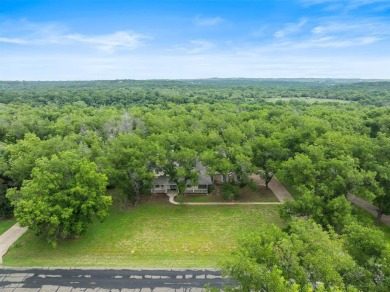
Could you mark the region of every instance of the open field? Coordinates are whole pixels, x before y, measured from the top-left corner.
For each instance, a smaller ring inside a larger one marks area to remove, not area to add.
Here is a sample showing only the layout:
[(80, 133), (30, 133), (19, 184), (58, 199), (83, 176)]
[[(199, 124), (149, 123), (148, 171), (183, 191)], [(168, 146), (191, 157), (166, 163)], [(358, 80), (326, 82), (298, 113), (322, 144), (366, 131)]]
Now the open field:
[[(279, 202), (279, 201), (271, 190), (266, 188), (265, 186), (258, 185), (256, 190), (252, 190), (252, 189), (248, 187), (240, 188), (240, 197), (234, 202)], [(224, 200), (222, 196), (221, 192), (214, 191), (213, 194), (207, 195), (191, 195), (193, 194), (186, 195), (182, 198), (182, 202), (229, 202)]]
[(16, 223), (16, 220), (12, 218), (13, 219), (0, 219), (0, 235), (4, 233), (7, 230), (13, 225)]
[(4, 258), (4, 265), (15, 266), (66, 266), (79, 267), (83, 266), (110, 267), (216, 267), (219, 261), (228, 256), (237, 244), (237, 239), (243, 235), (261, 228), (262, 223), (267, 224), (274, 223), (281, 226), (282, 222), (278, 214), (279, 206), (272, 205), (242, 206), (176, 206), (169, 203), (164, 196), (141, 204), (135, 208), (122, 209), (118, 208), (113, 208), (110, 215), (104, 223), (93, 223), (87, 233), (79, 239), (63, 241), (54, 249), (29, 231), (17, 241)]
[(294, 97), (274, 97), (270, 98), (265, 98), (265, 100), (270, 102), (285, 101), (301, 101), (309, 103), (317, 103), (315, 102), (324, 103), (329, 102), (344, 103), (348, 103), (352, 102), (348, 100), (336, 99), (316, 98), (295, 97)]

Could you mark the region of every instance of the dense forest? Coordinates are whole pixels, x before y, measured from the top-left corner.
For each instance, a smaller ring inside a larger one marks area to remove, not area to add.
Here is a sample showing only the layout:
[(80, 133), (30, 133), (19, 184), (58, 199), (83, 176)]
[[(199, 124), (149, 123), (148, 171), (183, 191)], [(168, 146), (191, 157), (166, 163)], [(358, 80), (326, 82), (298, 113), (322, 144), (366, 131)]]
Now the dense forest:
[(245, 240), (235, 260), (226, 266), (227, 274), (239, 281), (244, 290), (269, 291), (331, 291), (390, 291), (390, 248), (379, 228), (369, 223), (359, 221), (346, 197), (350, 192), (369, 201), (379, 207), (376, 223), (380, 224), (381, 216), (390, 212), (390, 81), (378, 81), (305, 79), (300, 80), (264, 79), (205, 79), (207, 80), (143, 81), (124, 80), (76, 82), (0, 82), (0, 216), (14, 214), (19, 221), (54, 244), (63, 238), (84, 233), (93, 218), (104, 219), (112, 199), (105, 192), (106, 186), (124, 189), (129, 202), (138, 203), (142, 197), (149, 195), (155, 172), (164, 171), (179, 185), (179, 192), (197, 181), (196, 164), (200, 160), (210, 173), (237, 173), (241, 186), (250, 183), (250, 174), (257, 173), (268, 183), (275, 176), (298, 192), (294, 200), (286, 203), (281, 207), (280, 215), (286, 222), (286, 230), (275, 228)]
[(363, 104), (390, 105), (390, 84), (386, 81), (374, 81), (331, 79), (216, 79), (188, 80), (149, 80), (143, 81), (127, 80), (68, 82), (38, 82), (18, 81), (0, 82), (0, 103), (27, 103), (31, 105), (63, 105), (81, 101), (90, 106), (129, 106), (174, 103), (178, 104), (191, 103), (214, 103), (224, 101), (239, 103), (257, 104), (265, 99), (276, 98), (336, 99), (340, 100), (353, 101)]

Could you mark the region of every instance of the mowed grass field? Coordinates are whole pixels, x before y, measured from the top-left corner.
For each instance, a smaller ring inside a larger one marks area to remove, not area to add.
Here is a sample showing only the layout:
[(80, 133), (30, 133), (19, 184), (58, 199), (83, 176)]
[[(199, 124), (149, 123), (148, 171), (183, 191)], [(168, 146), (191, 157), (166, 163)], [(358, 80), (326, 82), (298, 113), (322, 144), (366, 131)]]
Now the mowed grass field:
[(98, 222), (92, 223), (87, 233), (78, 239), (62, 241), (55, 249), (29, 231), (17, 241), (4, 258), (4, 265), (9, 266), (114, 267), (217, 267), (219, 262), (229, 256), (237, 245), (237, 240), (244, 235), (262, 228), (266, 228), (270, 224), (283, 225), (278, 213), (280, 207), (276, 205), (235, 206), (178, 206), (167, 203), (167, 197), (161, 197), (126, 209), (112, 208), (110, 216), (102, 223)]

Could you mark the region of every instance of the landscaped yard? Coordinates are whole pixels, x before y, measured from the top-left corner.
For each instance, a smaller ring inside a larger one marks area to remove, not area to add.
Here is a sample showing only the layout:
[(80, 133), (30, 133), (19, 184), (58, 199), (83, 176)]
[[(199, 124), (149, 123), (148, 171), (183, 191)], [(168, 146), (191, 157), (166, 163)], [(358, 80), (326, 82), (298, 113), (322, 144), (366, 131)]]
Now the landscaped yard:
[[(271, 190), (261, 185), (257, 185), (257, 189), (253, 191), (250, 187), (239, 188), (240, 195), (236, 202), (279, 202), (279, 201)], [(213, 194), (205, 195), (198, 195), (190, 194), (186, 195), (182, 198), (182, 202), (229, 202), (224, 200), (222, 196), (222, 191), (216, 192), (214, 190)]]
[(112, 208), (110, 215), (104, 223), (95, 222), (85, 235), (75, 240), (69, 240), (62, 242), (54, 249), (29, 231), (17, 241), (4, 258), (4, 265), (17, 266), (71, 266), (75, 267), (86, 266), (127, 267), (216, 267), (219, 261), (227, 257), (237, 245), (237, 239), (246, 234), (261, 228), (266, 228), (263, 224), (269, 224), (274, 223), (280, 226), (282, 222), (278, 214), (279, 206), (275, 205), (236, 206), (178, 206), (170, 204), (165, 196), (145, 202), (134, 208), (123, 209), (119, 208)]
[(14, 219), (0, 219), (0, 235), (2, 234), (12, 226), (16, 223), (16, 220)]

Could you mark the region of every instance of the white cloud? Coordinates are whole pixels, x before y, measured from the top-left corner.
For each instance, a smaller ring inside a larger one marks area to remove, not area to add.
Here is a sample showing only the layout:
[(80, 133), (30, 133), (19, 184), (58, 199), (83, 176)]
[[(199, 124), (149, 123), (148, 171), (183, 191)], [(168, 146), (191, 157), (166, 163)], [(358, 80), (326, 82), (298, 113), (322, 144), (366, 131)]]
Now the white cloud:
[(4, 43), (15, 44), (24, 45), (29, 43), (26, 40), (18, 38), (2, 37), (0, 35), (0, 43)]
[[(18, 22), (11, 22), (0, 24), (0, 43), (5, 43), (19, 45), (31, 45), (35, 46), (58, 45), (83, 45), (107, 52), (112, 52), (119, 49), (132, 50), (137, 48), (142, 45), (145, 39), (150, 39), (151, 37), (145, 34), (141, 34), (123, 31), (119, 31), (103, 35), (89, 35), (74, 33), (69, 33), (67, 29), (64, 26), (56, 24), (37, 24), (23, 20)], [(18, 23), (20, 24), (14, 29), (6, 29), (14, 25)], [(7, 33), (10, 35), (3, 35)]]
[(373, 9), (376, 10), (379, 8), (382, 10), (385, 10), (389, 8), (386, 4), (390, 4), (390, 0), (301, 0), (299, 1), (302, 5), (306, 6), (310, 6), (323, 4), (327, 5), (327, 8), (333, 10), (340, 9), (345, 8), (343, 9), (350, 10), (357, 9), (361, 7), (369, 5), (373, 5), (377, 7)]
[(347, 9), (355, 9), (363, 6), (375, 4), (376, 5), (380, 4), (381, 5), (385, 4), (389, 4), (390, 2), (389, 0), (350, 0), (348, 1), (347, 2)]
[(250, 55), (255, 56), (259, 54), (268, 53), (275, 52), (273, 53), (292, 52), (290, 53), (297, 52), (304, 50), (311, 53), (315, 52), (319, 49), (330, 49), (334, 50), (334, 54), (337, 54), (341, 51), (336, 51), (344, 48), (357, 48), (362, 46), (371, 45), (384, 40), (384, 39), (379, 37), (373, 36), (369, 36), (353, 37), (345, 38), (334, 36), (326, 36), (322, 37), (310, 37), (305, 39), (297, 40), (279, 41), (262, 45), (256, 47), (242, 48), (238, 48), (237, 51), (240, 54)]
[(369, 45), (381, 41), (389, 40), (390, 36), (390, 31), (388, 30), (389, 22), (376, 18), (370, 19), (368, 18), (363, 21), (357, 21), (349, 19), (341, 19), (328, 21), (324, 21), (311, 29), (312, 35), (300, 46), (305, 47), (323, 47), (336, 48)]
[(210, 50), (210, 49), (215, 48), (215, 44), (209, 41), (197, 39), (198, 40), (192, 40), (188, 43), (184, 45), (178, 46), (176, 46), (172, 49), (166, 50), (170, 52), (175, 52), (179, 51), (180, 52), (184, 52), (187, 54), (196, 54), (203, 53)]
[(305, 18), (303, 18), (298, 21), (300, 22), (294, 23), (289, 23), (285, 25), (282, 29), (275, 32), (274, 36), (277, 38), (282, 38), (286, 36), (287, 35), (295, 33), (300, 31), (302, 27), (306, 24), (308, 20)]
[(309, 22), (307, 19), (302, 19), (295, 23), (286, 24), (282, 30), (277, 31), (274, 35), (275, 39), (271, 40), (267, 43), (264, 43), (258, 47), (260, 51), (270, 51), (274, 50), (279, 51), (298, 49), (333, 48), (357, 47), (373, 44), (382, 41), (390, 40), (390, 32), (388, 28), (390, 24), (387, 20), (380, 18), (369, 18), (359, 21), (351, 18), (331, 17), (326, 18), (314, 19)]
[(390, 24), (389, 22), (381, 21), (377, 19), (365, 19), (367, 20), (357, 22), (357, 21), (346, 19), (339, 19), (336, 21), (324, 21), (320, 24), (316, 26), (312, 29), (312, 33), (317, 35), (334, 34), (339, 34), (341, 33), (351, 35), (390, 35), (388, 28)]
[(252, 30), (251, 36), (258, 38), (259, 37), (265, 36), (269, 29), (269, 25), (267, 24), (265, 25), (264, 25), (258, 28), (253, 31)]
[(138, 47), (142, 44), (142, 40), (147, 37), (142, 35), (136, 34), (132, 34), (124, 31), (120, 31), (112, 34), (106, 35), (97, 35), (87, 36), (79, 34), (72, 34), (63, 36), (65, 40), (70, 40), (74, 42), (79, 43), (90, 45), (102, 50), (106, 51), (111, 52), (117, 49), (134, 49)]
[(289, 43), (289, 48), (299, 49), (302, 48), (306, 49), (311, 48), (336, 48), (351, 47), (367, 45), (375, 43), (383, 39), (371, 36), (370, 36), (365, 37), (358, 37), (354, 38), (344, 39), (333, 37), (315, 38), (297, 42)]
[(212, 43), (208, 41), (202, 40), (192, 40), (191, 43), (194, 47), (188, 52), (193, 53), (197, 53), (205, 51), (210, 49), (216, 46)]
[(197, 16), (194, 21), (196, 25), (201, 26), (214, 26), (219, 24), (223, 22), (224, 20), (223, 18), (219, 16), (211, 17), (207, 17)]
[(67, 28), (63, 25), (59, 23), (35, 23), (28, 21), (25, 19), (18, 20), (11, 20), (5, 21), (0, 23), (0, 36), (4, 38), (15, 38), (21, 40), (26, 44), (38, 44), (43, 42), (45, 44), (58, 42), (58, 38), (62, 35), (68, 33)]

